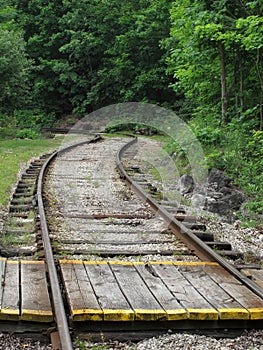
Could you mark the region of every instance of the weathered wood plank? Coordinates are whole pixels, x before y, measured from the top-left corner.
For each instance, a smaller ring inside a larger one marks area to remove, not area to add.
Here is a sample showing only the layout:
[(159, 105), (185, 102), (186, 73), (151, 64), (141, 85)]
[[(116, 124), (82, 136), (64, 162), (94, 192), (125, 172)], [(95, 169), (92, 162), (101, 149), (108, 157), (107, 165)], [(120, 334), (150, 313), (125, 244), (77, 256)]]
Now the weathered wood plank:
[(263, 301), (255, 294), (240, 282), (232, 276), (225, 270), (219, 266), (206, 266), (205, 270), (215, 282), (221, 286), (228, 294), (250, 312), (250, 319), (254, 320), (263, 319)]
[(161, 279), (157, 276), (155, 276), (152, 270), (150, 265), (147, 265), (143, 263), (134, 263), (134, 265), (140, 275), (144, 281), (148, 288), (165, 311), (167, 315), (167, 320), (171, 321), (187, 319), (187, 313), (183, 306), (179, 304), (173, 295), (168, 289)]
[[(132, 250), (123, 249), (123, 245), (122, 247), (121, 245), (119, 249), (100, 249), (100, 247), (96, 246), (92, 249), (77, 249), (71, 248), (61, 249), (57, 249), (57, 252), (65, 252), (65, 249), (69, 254), (76, 255), (99, 255), (103, 257), (112, 257), (120, 255), (136, 256), (141, 255), (155, 255), (157, 254), (166, 256), (168, 255), (172, 255), (174, 254), (174, 250), (161, 250), (157, 249), (155, 250), (151, 249), (147, 250), (144, 249), (140, 250), (136, 249)], [(190, 251), (184, 248), (183, 248), (179, 250), (179, 251), (181, 255), (192, 255)]]
[(82, 261), (76, 261), (60, 260), (60, 266), (62, 274), (62, 278), (66, 291), (66, 293), (71, 313), (71, 316), (74, 321), (84, 321), (88, 320), (93, 321), (103, 321), (103, 313), (96, 297), (93, 290)]
[(104, 245), (106, 244), (115, 246), (138, 245), (156, 244), (165, 243), (173, 243), (174, 239), (173, 238), (169, 239), (157, 240), (153, 240), (149, 239), (148, 241), (142, 240), (125, 240), (125, 239), (121, 241), (120, 239), (118, 240), (110, 240), (110, 237), (107, 241), (107, 239), (103, 240), (95, 240), (97, 239), (91, 240), (78, 239), (72, 240), (67, 239), (65, 240), (59, 240), (58, 243), (65, 244), (83, 244)]
[(227, 319), (249, 319), (249, 312), (245, 309), (235, 300), (210, 277), (204, 270), (204, 265), (182, 265), (178, 267), (180, 272), (213, 307), (219, 311), (220, 319), (226, 320)]
[(6, 262), (6, 258), (0, 258), (0, 309), (1, 311), (2, 299), (3, 294), (4, 280), (5, 272)]
[(19, 265), (18, 261), (7, 261), (6, 264), (5, 277), (3, 283), (4, 286), (2, 298), (2, 306), (0, 314), (0, 320), (6, 320), (15, 321), (19, 320), (20, 315), (19, 302), (20, 301), (19, 294)]
[(258, 270), (254, 269), (245, 269), (241, 270), (246, 276), (250, 278), (257, 284), (262, 288), (263, 288), (263, 269)]
[(45, 262), (41, 261), (28, 261), (24, 260), (26, 261), (21, 261), (21, 319), (25, 321), (46, 322), (51, 322), (53, 319), (53, 315), (50, 301), (49, 297), (46, 276)]
[(187, 310), (188, 314), (188, 318), (192, 320), (217, 320), (219, 315), (217, 311), (189, 282), (179, 271), (179, 266), (175, 266), (171, 263), (155, 263), (151, 262), (151, 266), (155, 274), (161, 278), (167, 287), (181, 305)]
[(167, 319), (167, 315), (163, 308), (156, 300), (151, 292), (146, 285), (136, 269), (132, 263), (119, 263), (109, 262), (110, 266), (119, 284), (122, 291), (126, 297), (132, 307), (135, 311), (135, 320), (141, 320), (148, 321), (163, 320)]
[(87, 273), (100, 305), (103, 311), (104, 321), (133, 321), (135, 316), (133, 311), (131, 307), (127, 301), (120, 288), (112, 271), (107, 263), (103, 262), (84, 262)]

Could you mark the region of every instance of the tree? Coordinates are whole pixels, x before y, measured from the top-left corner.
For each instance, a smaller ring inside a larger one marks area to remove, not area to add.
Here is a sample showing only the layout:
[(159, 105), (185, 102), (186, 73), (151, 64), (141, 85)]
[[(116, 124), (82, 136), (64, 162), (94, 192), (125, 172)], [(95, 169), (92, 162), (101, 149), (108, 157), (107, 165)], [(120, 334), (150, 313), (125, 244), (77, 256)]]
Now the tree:
[(59, 20), (63, 14), (63, 4), (61, 0), (54, 0), (50, 1), (40, 0), (12, 0), (16, 7), (18, 14), (16, 18), (17, 24), (23, 28), (24, 36), (26, 43), (26, 49), (29, 56), (34, 62), (34, 69), (31, 74), (32, 90), (32, 98), (35, 108), (40, 108), (47, 112), (54, 112), (60, 114), (62, 109), (66, 113), (71, 111), (72, 107), (65, 91), (61, 85), (58, 74), (53, 70), (53, 62), (58, 59), (62, 59), (63, 55), (58, 51), (63, 42), (63, 35), (59, 28)]
[(21, 34), (18, 29), (14, 24), (13, 17), (14, 19), (15, 9), (9, 6), (7, 1), (0, 5), (0, 70), (1, 74), (0, 85), (0, 111), (3, 113), (7, 113), (12, 114), (16, 108), (17, 109), (24, 107), (29, 98), (29, 87), (28, 83), (29, 75), (32, 66), (32, 62), (27, 57), (25, 50), (25, 43)]
[[(194, 101), (195, 109), (199, 114), (202, 109), (206, 114), (208, 110), (218, 113), (221, 105), (221, 118), (223, 122), (228, 122), (232, 115), (236, 115), (248, 109), (254, 108), (257, 104), (263, 104), (259, 100), (255, 100), (255, 96), (261, 95), (261, 79), (262, 55), (260, 51), (262, 47), (262, 6), (259, 1), (245, 3), (237, 0), (232, 2), (223, 0), (219, 0), (211, 2), (206, 0), (196, 1), (183, 0), (175, 3), (171, 11), (172, 25), (170, 39), (166, 45), (170, 50), (169, 61), (169, 69), (179, 81), (174, 85), (175, 89), (182, 88), (187, 96)], [(253, 47), (249, 47), (244, 44), (251, 41), (252, 37), (256, 36)], [(256, 61), (253, 57), (257, 57)]]
[(28, 53), (35, 62), (35, 71), (33, 75), (35, 101), (42, 104), (43, 108), (63, 114), (73, 112), (80, 115), (109, 104), (127, 101), (146, 101), (163, 104), (168, 103), (172, 104), (175, 99), (175, 94), (168, 86), (172, 76), (166, 74), (165, 51), (159, 44), (161, 39), (168, 36), (170, 24), (169, 17), (169, 10), (172, 0), (135, 0), (131, 1), (111, 0), (85, 0), (81, 1), (53, 0), (47, 2), (43, 0), (12, 0), (16, 5), (19, 12), (17, 20), (24, 30)]

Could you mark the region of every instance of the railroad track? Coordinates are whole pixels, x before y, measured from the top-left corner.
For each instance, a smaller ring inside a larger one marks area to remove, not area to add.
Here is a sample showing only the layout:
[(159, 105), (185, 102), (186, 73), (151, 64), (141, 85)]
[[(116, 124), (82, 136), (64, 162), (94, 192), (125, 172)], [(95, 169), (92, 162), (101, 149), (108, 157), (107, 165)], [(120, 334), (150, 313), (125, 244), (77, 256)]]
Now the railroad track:
[[(257, 327), (263, 318), (262, 272), (255, 271), (257, 283), (248, 278), (211, 248), (222, 249), (224, 257), (230, 249), (229, 244), (215, 241), (213, 235), (205, 231), (204, 225), (197, 222), (195, 217), (187, 215), (178, 203), (160, 198), (160, 191), (153, 186), (151, 177), (142, 173), (139, 164), (132, 164), (138, 150), (133, 142), (127, 138), (97, 139), (69, 147), (49, 157), (40, 171), (37, 189), (38, 215), (42, 237), (37, 233), (35, 257), (44, 255), (46, 260), (16, 260), (13, 253), (13, 260), (3, 258), (0, 262), (0, 272), (6, 283), (0, 294), (1, 306), (0, 319), (9, 320), (46, 323), (58, 331), (50, 330), (55, 348), (72, 349), (71, 334), (109, 332), (111, 336), (121, 332), (155, 332), (169, 329), (233, 327), (233, 319), (236, 327)], [(14, 201), (11, 205), (25, 206), (32, 211), (31, 202), (35, 200), (34, 189), (29, 202)], [(18, 280), (16, 291), (11, 293), (10, 282)], [(9, 292), (14, 296), (10, 307), (6, 298)], [(20, 210), (26, 220), (25, 208), (13, 209), (14, 214)], [(36, 280), (41, 282), (38, 287), (34, 286)], [(35, 292), (30, 292), (30, 298), (26, 295), (33, 288)], [(49, 277), (45, 278), (45, 266)], [(51, 292), (51, 304), (47, 295)]]

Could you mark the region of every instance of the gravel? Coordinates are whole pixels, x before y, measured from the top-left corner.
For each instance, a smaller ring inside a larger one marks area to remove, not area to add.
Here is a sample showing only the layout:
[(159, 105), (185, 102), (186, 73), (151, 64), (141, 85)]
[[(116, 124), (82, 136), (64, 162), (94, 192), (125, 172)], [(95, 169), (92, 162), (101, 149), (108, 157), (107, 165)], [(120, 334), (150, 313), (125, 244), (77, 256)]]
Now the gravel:
[[(87, 341), (83, 341), (76, 339), (73, 346), (74, 350), (82, 350), (86, 349), (101, 350), (105, 349), (110, 350), (120, 349), (125, 350), (184, 350), (192, 349), (199, 350), (224, 350), (228, 349), (245, 350), (263, 350), (263, 330), (245, 330), (240, 336), (234, 337), (220, 338), (198, 334), (182, 333), (176, 333), (172, 334), (168, 333), (161, 336), (143, 340), (135, 344), (112, 341), (101, 343)], [(31, 350), (51, 350), (53, 346), (34, 341), (31, 339), (5, 335), (0, 333), (0, 350), (20, 350), (24, 349)]]
[(48, 350), (52, 350), (52, 346), (50, 345), (42, 344), (38, 341), (35, 341), (29, 338), (25, 338), (17, 337), (0, 333), (0, 350)]
[(134, 349), (141, 350), (174, 350), (181, 349), (188, 350), (186, 349), (205, 350), (213, 350), (217, 349), (219, 350), (230, 349), (249, 350), (247, 349), (262, 350), (263, 348), (263, 342), (262, 338), (263, 334), (263, 331), (256, 331), (252, 332), (246, 332), (241, 336), (234, 339), (229, 338), (223, 339), (219, 339), (202, 335), (188, 334), (174, 334), (157, 338), (153, 338), (149, 340), (141, 342), (134, 347)]
[[(201, 350), (224, 350), (228, 349), (245, 350), (263, 350), (263, 330), (244, 330), (241, 335), (233, 337), (221, 338), (199, 334), (189, 333), (176, 333), (168, 332), (164, 335), (143, 340), (135, 344), (122, 343), (117, 341), (110, 341), (106, 343), (98, 343), (87, 341), (86, 342), (75, 339), (74, 346), (74, 350), (94, 349), (109, 350), (115, 349), (130, 350), (175, 350), (179, 349), (186, 350), (190, 349)], [(222, 225), (220, 218), (210, 213), (204, 212), (197, 213), (195, 209), (187, 208), (188, 214), (196, 214), (201, 216), (208, 227), (208, 230), (216, 233), (219, 239), (228, 241), (232, 243), (233, 248), (241, 251), (245, 253), (254, 252), (258, 258), (257, 262), (262, 262), (263, 246), (263, 234), (262, 229), (246, 228), (241, 227), (239, 222), (232, 224), (225, 223)], [(0, 333), (0, 349), (11, 350), (30, 349), (41, 350), (52, 350), (51, 345), (43, 344), (32, 339), (16, 337)], [(160, 261), (168, 258), (158, 255), (153, 256), (144, 256), (145, 262), (151, 260)], [(183, 261), (193, 260), (192, 256), (173, 257), (173, 260), (185, 260)], [(141, 256), (139, 257), (130, 257), (131, 261), (143, 260)], [(100, 260), (103, 258), (91, 256), (88, 258)], [(81, 256), (72, 256), (72, 258), (81, 259)], [(119, 260), (123, 260), (120, 256)]]
[(82, 343), (82, 347), (78, 346), (74, 348), (74, 350), (89, 349), (104, 349), (111, 350), (115, 349), (130, 350), (188, 350), (192, 349), (197, 350), (224, 350), (228, 349), (245, 350), (263, 350), (263, 330), (252, 330), (250, 331), (244, 331), (241, 335), (234, 338), (218, 338), (210, 336), (201, 335), (185, 333), (165, 334), (165, 335), (141, 341), (136, 344), (125, 344), (116, 342), (102, 343), (92, 343), (90, 342)]

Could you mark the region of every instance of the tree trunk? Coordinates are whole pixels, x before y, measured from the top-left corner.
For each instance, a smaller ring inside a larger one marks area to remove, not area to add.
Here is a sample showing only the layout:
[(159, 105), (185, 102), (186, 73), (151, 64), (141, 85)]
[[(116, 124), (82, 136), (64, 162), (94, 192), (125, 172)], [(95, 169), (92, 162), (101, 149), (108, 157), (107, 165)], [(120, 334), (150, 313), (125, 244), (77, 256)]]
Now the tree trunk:
[(260, 106), (260, 130), (262, 130), (263, 126), (263, 79), (260, 67), (260, 63), (262, 55), (261, 54), (261, 50), (259, 49), (257, 50), (257, 54), (256, 67), (260, 84), (260, 102), (259, 100)]
[(239, 72), (240, 76), (239, 89), (239, 95), (240, 107), (240, 111), (242, 112), (244, 108), (244, 95), (243, 78), (243, 74), (242, 57), (242, 53), (239, 53)]
[(221, 99), (222, 121), (226, 123), (227, 122), (228, 122), (227, 114), (228, 104), (227, 87), (226, 84), (226, 71), (225, 52), (225, 48), (223, 43), (220, 43), (220, 56), (221, 76)]

